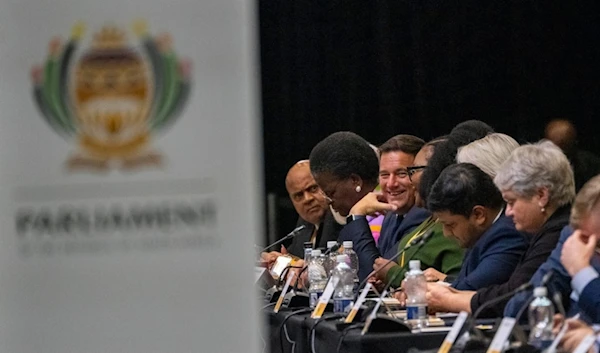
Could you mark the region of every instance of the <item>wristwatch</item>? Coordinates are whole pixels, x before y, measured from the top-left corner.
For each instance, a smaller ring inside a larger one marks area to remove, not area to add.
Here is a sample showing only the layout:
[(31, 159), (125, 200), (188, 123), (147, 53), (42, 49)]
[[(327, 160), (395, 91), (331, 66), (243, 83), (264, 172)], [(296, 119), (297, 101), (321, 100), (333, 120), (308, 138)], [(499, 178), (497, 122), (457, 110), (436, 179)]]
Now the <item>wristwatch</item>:
[(355, 220), (360, 219), (366, 218), (366, 216), (362, 215), (357, 215), (351, 214), (346, 217), (346, 224), (348, 224)]

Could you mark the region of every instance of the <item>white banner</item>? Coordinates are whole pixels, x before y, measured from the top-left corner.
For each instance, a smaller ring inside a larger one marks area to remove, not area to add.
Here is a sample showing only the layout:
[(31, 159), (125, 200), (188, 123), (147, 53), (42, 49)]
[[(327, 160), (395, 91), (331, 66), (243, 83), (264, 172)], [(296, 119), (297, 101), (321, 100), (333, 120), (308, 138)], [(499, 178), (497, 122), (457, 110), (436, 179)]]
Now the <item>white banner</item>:
[(0, 3), (0, 276), (0, 352), (128, 352), (251, 352), (258, 348), (255, 292), (253, 288), (253, 245), (262, 228), (260, 196), (262, 191), (257, 95), (256, 20), (254, 2), (217, 0), (171, 1), (8, 0)]

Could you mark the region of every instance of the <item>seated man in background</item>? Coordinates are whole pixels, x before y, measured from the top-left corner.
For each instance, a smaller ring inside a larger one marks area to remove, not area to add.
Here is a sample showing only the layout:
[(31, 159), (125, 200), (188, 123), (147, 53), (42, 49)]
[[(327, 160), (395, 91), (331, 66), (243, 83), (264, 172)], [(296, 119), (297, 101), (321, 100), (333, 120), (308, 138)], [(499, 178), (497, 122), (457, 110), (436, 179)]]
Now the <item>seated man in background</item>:
[[(552, 271), (552, 276), (548, 279), (546, 286), (550, 297), (560, 300), (558, 311), (562, 311), (562, 305), (564, 305), (567, 317), (580, 313), (583, 320), (589, 323), (596, 323), (600, 322), (599, 306), (596, 302), (600, 296), (597, 277), (600, 270), (600, 256), (598, 252), (596, 243), (600, 232), (600, 176), (596, 176), (587, 182), (577, 194), (571, 210), (570, 225), (563, 229), (557, 246), (552, 252), (547, 261), (543, 263), (535, 273), (530, 282), (535, 286), (539, 286), (548, 272)], [(519, 293), (512, 298), (506, 306), (504, 312), (505, 316), (515, 317), (521, 308), (527, 303), (530, 293)]]
[(444, 235), (454, 239), (467, 251), (458, 277), (452, 282), (451, 287), (460, 290), (474, 290), (491, 285), (502, 283), (508, 280), (526, 249), (528, 244), (526, 237), (516, 229), (512, 220), (504, 214), (504, 202), (501, 194), (489, 176), (475, 165), (468, 163), (458, 163), (445, 168), (433, 185), (427, 200), (428, 208), (443, 226)]
[(285, 182), (287, 191), (296, 211), (300, 217), (296, 226), (305, 225), (307, 226), (301, 231), (291, 240), (281, 246), (280, 252), (274, 251), (262, 254), (262, 258), (270, 264), (283, 254), (289, 254), (302, 259), (304, 255), (304, 242), (312, 242), (314, 248), (325, 248), (328, 241), (337, 241), (339, 232), (342, 227), (335, 221), (326, 201), (319, 187), (315, 181), (310, 171), (309, 160), (302, 160), (293, 165), (288, 172)]
[(549, 140), (562, 149), (572, 165), (576, 184), (576, 190), (579, 191), (584, 184), (593, 177), (600, 173), (600, 157), (588, 151), (581, 149), (577, 143), (577, 132), (573, 123), (566, 119), (553, 119), (546, 125), (544, 137)]

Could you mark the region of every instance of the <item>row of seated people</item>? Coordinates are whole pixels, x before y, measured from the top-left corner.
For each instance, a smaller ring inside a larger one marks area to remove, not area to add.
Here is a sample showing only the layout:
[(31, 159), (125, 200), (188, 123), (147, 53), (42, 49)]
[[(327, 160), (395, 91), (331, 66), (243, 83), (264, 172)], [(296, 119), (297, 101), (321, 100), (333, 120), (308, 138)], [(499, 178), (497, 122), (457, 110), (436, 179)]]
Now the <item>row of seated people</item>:
[[(402, 282), (410, 260), (419, 259), (429, 283), (427, 293), (428, 307), (431, 312), (475, 312), (483, 303), (514, 290), (530, 280), (537, 286), (551, 269), (555, 273), (546, 286), (561, 293), (569, 317), (579, 312), (582, 319), (568, 321), (571, 328), (563, 340), (563, 349), (570, 350), (600, 322), (600, 310), (596, 304), (600, 298), (598, 272), (600, 264), (596, 235), (600, 235), (600, 177), (592, 178), (576, 196), (573, 169), (564, 152), (549, 140), (520, 145), (510, 136), (494, 132), (490, 126), (479, 121), (468, 121), (457, 125), (449, 134), (428, 142), (412, 135), (396, 135), (380, 146), (378, 157), (363, 138), (353, 132), (336, 132), (313, 147), (309, 160), (293, 166), (286, 180), (286, 187), (300, 217), (312, 225), (303, 237), (296, 237), (286, 250), (301, 256), (302, 242), (309, 240), (321, 248), (327, 240), (352, 241), (359, 258), (359, 280), (370, 280), (376, 287), (389, 283), (397, 290), (395, 295), (402, 303), (406, 298), (402, 291)], [(495, 304), (480, 312), (480, 317), (514, 316), (529, 298), (524, 293)], [(384, 216), (378, 243), (373, 237), (369, 220)], [(303, 183), (295, 182), (294, 173), (301, 170)], [(346, 216), (345, 222), (335, 221), (335, 214)], [(272, 261), (280, 253), (271, 253), (264, 256)], [(427, 240), (414, 247), (415, 241), (426, 236)], [(557, 323), (565, 318), (557, 317)]]

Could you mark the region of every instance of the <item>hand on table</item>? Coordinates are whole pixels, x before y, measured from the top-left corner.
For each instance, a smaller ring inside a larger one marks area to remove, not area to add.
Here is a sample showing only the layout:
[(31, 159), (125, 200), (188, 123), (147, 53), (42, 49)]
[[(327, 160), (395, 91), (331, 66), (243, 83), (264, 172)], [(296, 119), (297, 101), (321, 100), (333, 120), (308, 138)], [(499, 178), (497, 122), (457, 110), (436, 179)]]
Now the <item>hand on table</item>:
[[(568, 352), (573, 352), (575, 348), (579, 345), (584, 338), (590, 334), (594, 334), (594, 330), (582, 321), (575, 319), (567, 319), (564, 323), (568, 325), (568, 329), (563, 337), (560, 343), (560, 347), (564, 350)], [(591, 352), (594, 349), (590, 349)]]
[(552, 331), (555, 336), (558, 334), (561, 328), (563, 323), (565, 320), (564, 316), (561, 314), (555, 314), (553, 318), (553, 329)]
[(446, 279), (447, 275), (433, 268), (428, 268), (422, 272), (424, 274), (427, 281), (430, 282), (444, 281)]
[(261, 253), (261, 260), (267, 264), (267, 268), (271, 268), (279, 256), (283, 255), (279, 252), (274, 251), (270, 252), (265, 252)]

